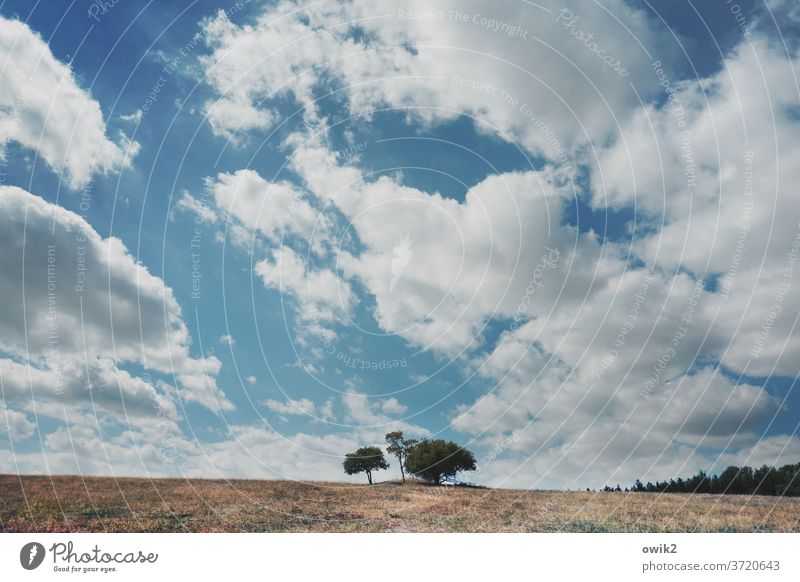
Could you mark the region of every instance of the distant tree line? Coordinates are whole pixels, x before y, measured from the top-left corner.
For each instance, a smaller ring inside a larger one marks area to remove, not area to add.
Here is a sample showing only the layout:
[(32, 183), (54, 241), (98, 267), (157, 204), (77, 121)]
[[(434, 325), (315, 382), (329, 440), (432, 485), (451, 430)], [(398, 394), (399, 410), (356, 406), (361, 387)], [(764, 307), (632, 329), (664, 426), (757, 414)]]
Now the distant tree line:
[[(405, 439), (401, 430), (386, 434), (387, 452), (397, 458), (400, 465), (402, 480), (406, 481), (404, 476), (408, 473), (437, 485), (447, 482), (456, 483), (458, 472), (476, 470), (476, 463), (473, 453), (453, 442), (440, 439), (430, 440)], [(387, 469), (389, 465), (380, 446), (366, 446), (346, 455), (343, 464), (345, 473), (349, 475), (366, 473), (369, 485), (373, 483), (373, 471)]]
[[(730, 466), (719, 474), (710, 476), (702, 471), (686, 479), (679, 478), (661, 482), (643, 484), (640, 480), (636, 480), (633, 486), (624, 491), (647, 492), (683, 493), (737, 494), (800, 497), (800, 463), (785, 465), (779, 468), (771, 467), (765, 465), (759, 468)], [(618, 484), (615, 489), (606, 485), (603, 491), (621, 491)]]

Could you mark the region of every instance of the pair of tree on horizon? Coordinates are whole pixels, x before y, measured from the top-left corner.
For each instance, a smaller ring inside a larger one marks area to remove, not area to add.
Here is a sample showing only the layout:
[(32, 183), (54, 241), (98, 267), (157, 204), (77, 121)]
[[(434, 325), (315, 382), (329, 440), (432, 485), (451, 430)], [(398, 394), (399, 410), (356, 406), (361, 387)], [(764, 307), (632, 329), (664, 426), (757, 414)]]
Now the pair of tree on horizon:
[[(397, 458), (400, 464), (402, 481), (405, 482), (406, 472), (438, 485), (445, 480), (455, 481), (458, 471), (475, 471), (476, 465), (473, 453), (453, 442), (440, 439), (433, 440), (425, 439), (421, 441), (414, 439), (405, 439), (402, 431), (386, 433), (387, 452)], [(346, 474), (351, 475), (365, 472), (369, 483), (373, 485), (372, 472), (389, 468), (389, 464), (386, 460), (380, 446), (366, 446), (346, 455), (343, 465)]]

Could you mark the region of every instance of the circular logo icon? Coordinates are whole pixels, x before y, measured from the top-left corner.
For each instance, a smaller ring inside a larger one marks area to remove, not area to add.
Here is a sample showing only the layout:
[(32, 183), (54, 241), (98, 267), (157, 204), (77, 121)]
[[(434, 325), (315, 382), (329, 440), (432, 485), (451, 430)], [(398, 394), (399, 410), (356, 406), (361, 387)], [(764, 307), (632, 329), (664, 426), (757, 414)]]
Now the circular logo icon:
[(45, 557), (45, 549), (43, 545), (37, 542), (30, 542), (23, 546), (20, 552), (20, 562), (23, 568), (27, 570), (33, 570), (40, 566)]

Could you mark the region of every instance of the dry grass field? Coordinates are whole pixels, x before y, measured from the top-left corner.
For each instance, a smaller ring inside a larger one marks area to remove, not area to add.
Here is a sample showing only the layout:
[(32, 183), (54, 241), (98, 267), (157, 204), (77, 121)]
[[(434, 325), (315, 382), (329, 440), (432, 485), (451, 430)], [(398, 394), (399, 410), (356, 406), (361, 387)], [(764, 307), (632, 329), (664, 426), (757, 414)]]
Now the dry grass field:
[(332, 483), (303, 483), (283, 481), (97, 478), (0, 475), (0, 531), (55, 532), (101, 531), (118, 532), (568, 532), (800, 532), (800, 498), (634, 493), (606, 493), (500, 490), (476, 488), (436, 487), (417, 482), (389, 482), (373, 486)]

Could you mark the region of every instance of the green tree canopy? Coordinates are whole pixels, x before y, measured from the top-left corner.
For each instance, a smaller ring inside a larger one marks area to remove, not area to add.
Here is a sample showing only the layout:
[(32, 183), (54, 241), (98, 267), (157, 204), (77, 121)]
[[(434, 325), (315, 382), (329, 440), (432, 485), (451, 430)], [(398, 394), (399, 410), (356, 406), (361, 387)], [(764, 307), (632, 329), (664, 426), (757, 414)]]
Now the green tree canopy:
[(387, 451), (390, 454), (395, 456), (398, 460), (400, 465), (402, 480), (405, 481), (404, 463), (409, 451), (418, 441), (415, 439), (405, 439), (402, 431), (396, 431), (385, 434), (385, 438), (388, 444)]
[(406, 470), (410, 473), (439, 485), (444, 480), (450, 480), (455, 481), (457, 473), (461, 471), (471, 471), (476, 469), (476, 463), (473, 453), (452, 442), (439, 439), (435, 440), (423, 440), (414, 446), (408, 451), (405, 463)]
[(702, 471), (685, 479), (681, 478), (660, 482), (643, 484), (638, 480), (634, 483), (633, 491), (677, 493), (701, 493), (788, 496), (800, 496), (800, 463), (784, 465), (778, 468), (764, 465), (760, 468), (729, 466), (718, 475), (708, 475)]
[(376, 446), (360, 447), (356, 452), (346, 454), (343, 464), (344, 470), (346, 474), (351, 475), (366, 472), (369, 484), (373, 483), (372, 476), (372, 472), (382, 469), (388, 469), (389, 465), (385, 458), (382, 450)]

